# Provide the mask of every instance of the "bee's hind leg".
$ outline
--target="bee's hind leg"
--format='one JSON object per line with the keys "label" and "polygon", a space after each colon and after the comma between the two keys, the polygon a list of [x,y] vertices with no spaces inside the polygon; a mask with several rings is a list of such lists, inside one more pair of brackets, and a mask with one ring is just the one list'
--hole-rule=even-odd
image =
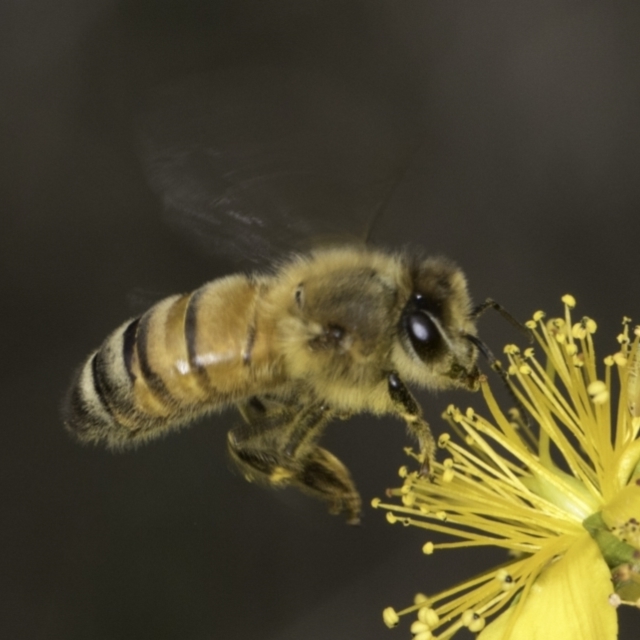
{"label": "bee's hind leg", "polygon": [[327,421],[332,417],[330,410],[321,403],[303,409],[276,402],[266,402],[258,398],[254,398],[239,407],[246,423],[235,426],[228,434],[228,451],[247,480],[262,482],[274,487],[294,485],[306,493],[329,503],[330,513],[346,512],[349,523],[358,523],[361,504],[360,497],[346,468],[336,457],[315,443]]}
{"label": "bee's hind leg", "polygon": [[234,426],[228,433],[227,441],[229,454],[248,481],[257,481],[273,486],[285,485],[295,474],[297,470],[283,451],[287,441],[287,432],[295,414],[284,404],[264,403],[262,399],[255,397],[238,407],[246,423]]}
{"label": "bee's hind leg", "polygon": [[328,502],[330,514],[346,513],[348,524],[359,524],[361,512],[361,498],[352,480],[349,472],[342,462],[327,450],[315,445],[302,461],[302,466],[292,482],[306,493]]}

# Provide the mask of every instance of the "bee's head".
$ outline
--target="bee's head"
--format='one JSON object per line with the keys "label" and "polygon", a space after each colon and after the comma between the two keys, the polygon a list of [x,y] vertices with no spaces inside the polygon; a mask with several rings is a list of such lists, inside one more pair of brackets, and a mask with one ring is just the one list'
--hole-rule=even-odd
{"label": "bee's head", "polygon": [[476,335],[476,329],[471,316],[471,303],[464,275],[460,269],[448,260],[431,258],[409,267],[411,286],[411,292],[402,309],[397,329],[399,340],[393,355],[398,370],[407,378],[421,385],[433,388],[452,386],[476,388],[478,372],[475,363],[478,348],[467,337]]}

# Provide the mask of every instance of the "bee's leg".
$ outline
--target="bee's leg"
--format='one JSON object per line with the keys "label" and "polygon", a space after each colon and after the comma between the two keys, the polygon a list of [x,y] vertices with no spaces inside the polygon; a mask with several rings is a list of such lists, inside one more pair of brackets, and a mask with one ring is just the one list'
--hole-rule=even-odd
{"label": "bee's leg", "polygon": [[315,445],[302,461],[302,467],[292,482],[307,494],[328,502],[330,513],[335,514],[345,512],[348,524],[359,524],[361,512],[361,499],[348,470],[341,461],[327,450]]}
{"label": "bee's leg", "polygon": [[360,498],[348,471],[340,461],[327,451],[317,446],[314,441],[331,416],[329,409],[325,405],[315,404],[303,410],[283,404],[263,403],[258,399],[253,399],[239,407],[247,423],[234,427],[228,434],[229,453],[248,480],[261,481],[272,486],[294,485],[306,493],[329,502],[331,513],[346,511],[349,522],[358,522],[360,510]]}
{"label": "bee's leg", "polygon": [[327,406],[319,403],[311,406],[300,413],[292,424],[288,434],[288,440],[283,452],[289,457],[295,457],[301,449],[306,447],[319,437],[322,430],[332,416]]}
{"label": "bee's leg", "polygon": [[237,407],[247,423],[235,425],[228,433],[228,450],[230,455],[248,481],[257,481],[276,486],[286,484],[288,480],[294,476],[296,470],[291,468],[283,452],[288,438],[287,434],[296,415],[295,411],[290,411],[286,405],[263,401],[256,397]]}
{"label": "bee's leg", "polygon": [[337,417],[345,419],[349,416],[345,413],[334,415],[325,404],[320,403],[309,408],[302,414],[289,433],[289,440],[285,449],[286,455],[298,460],[301,466],[292,482],[307,494],[328,502],[330,513],[337,514],[345,512],[349,524],[359,524],[361,509],[361,499],[348,470],[342,462],[329,451],[318,446],[315,441],[330,418]]}
{"label": "bee's leg", "polygon": [[293,474],[282,466],[275,451],[262,446],[263,438],[259,436],[254,438],[247,434],[245,424],[231,429],[228,433],[227,441],[229,455],[240,469],[245,479],[250,482],[258,481],[275,486],[286,484]]}
{"label": "bee's leg", "polygon": [[420,451],[421,463],[420,474],[431,477],[436,448],[435,441],[430,426],[423,418],[421,408],[409,390],[396,372],[390,372],[387,376],[388,390],[396,414],[405,421],[410,432],[417,438]]}
{"label": "bee's leg", "polygon": [[298,473],[302,466],[300,450],[308,450],[320,433],[328,418],[328,412],[325,406],[315,404],[302,410],[299,406],[255,397],[238,407],[246,422],[231,429],[228,435],[228,445],[231,456],[241,469],[246,479],[262,481],[275,486],[288,484]]}

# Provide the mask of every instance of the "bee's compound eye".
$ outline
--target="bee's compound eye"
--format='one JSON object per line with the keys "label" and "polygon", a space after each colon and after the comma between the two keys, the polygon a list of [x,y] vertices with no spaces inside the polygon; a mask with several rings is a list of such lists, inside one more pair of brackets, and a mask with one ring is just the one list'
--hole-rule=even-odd
{"label": "bee's compound eye", "polygon": [[406,322],[405,327],[412,345],[418,356],[424,359],[440,342],[441,337],[437,327],[429,315],[423,312],[412,312],[406,318]]}
{"label": "bee's compound eye", "polygon": [[422,344],[426,344],[437,338],[437,330],[432,320],[424,314],[420,313],[412,313],[408,319],[408,328],[412,340],[417,341]]}

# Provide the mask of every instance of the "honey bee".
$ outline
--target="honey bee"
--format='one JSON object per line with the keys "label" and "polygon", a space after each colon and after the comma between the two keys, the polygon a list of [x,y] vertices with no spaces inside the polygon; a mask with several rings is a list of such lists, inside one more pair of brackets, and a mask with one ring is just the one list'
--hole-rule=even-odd
{"label": "honey bee", "polygon": [[65,426],[83,441],[103,444],[115,450],[138,444],[185,425],[202,415],[235,405],[244,421],[228,432],[228,450],[246,478],[275,486],[291,485],[327,502],[331,513],[344,513],[351,524],[359,521],[362,500],[344,463],[317,443],[326,424],[358,413],[391,414],[403,420],[418,443],[423,473],[429,474],[435,446],[430,428],[406,384],[432,389],[459,387],[476,390],[479,376],[475,361],[480,347],[475,324],[481,306],[473,310],[464,273],[448,259],[423,257],[408,252],[394,253],[358,246],[319,249],[292,257],[268,273],[237,274],[211,281],[191,293],[168,297],[114,331],[87,359],[75,378],[65,403]]}

